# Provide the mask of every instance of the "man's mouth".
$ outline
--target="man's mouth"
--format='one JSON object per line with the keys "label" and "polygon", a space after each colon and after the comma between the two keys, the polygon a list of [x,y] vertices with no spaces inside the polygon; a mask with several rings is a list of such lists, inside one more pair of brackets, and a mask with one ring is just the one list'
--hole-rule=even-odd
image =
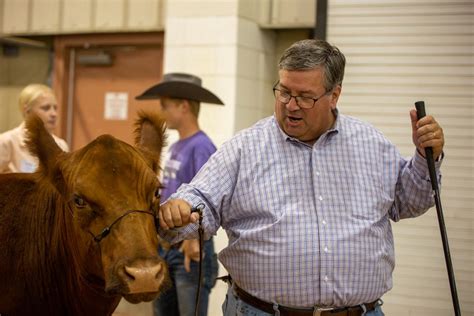
{"label": "man's mouth", "polygon": [[288,117],[289,121],[293,123],[294,123],[298,122],[302,120],[302,118],[295,117],[289,116]]}

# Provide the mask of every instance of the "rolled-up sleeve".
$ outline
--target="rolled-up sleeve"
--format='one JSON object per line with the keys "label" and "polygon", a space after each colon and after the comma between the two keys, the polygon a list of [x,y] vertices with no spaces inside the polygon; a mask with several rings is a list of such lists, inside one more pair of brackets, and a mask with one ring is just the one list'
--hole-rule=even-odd
{"label": "rolled-up sleeve", "polygon": [[[427,161],[417,150],[414,155],[410,160],[401,159],[400,164],[401,168],[396,186],[394,209],[391,210],[391,218],[395,221],[405,218],[410,218],[419,216],[423,214],[434,205],[433,193]],[[438,183],[441,184],[441,177],[440,168],[444,155],[439,160],[435,162],[435,167]]]}
{"label": "rolled-up sleeve", "polygon": [[[183,199],[191,205],[196,206],[201,203],[205,206],[203,212],[203,218],[204,238],[208,239],[217,232],[222,222],[222,210],[229,209],[237,178],[239,166],[240,148],[238,140],[231,140],[223,145],[202,167],[190,183],[181,185],[177,192],[171,195],[169,199]],[[197,238],[197,224],[191,224],[184,227],[167,231],[159,229],[159,235],[172,243],[178,242],[184,239]]]}

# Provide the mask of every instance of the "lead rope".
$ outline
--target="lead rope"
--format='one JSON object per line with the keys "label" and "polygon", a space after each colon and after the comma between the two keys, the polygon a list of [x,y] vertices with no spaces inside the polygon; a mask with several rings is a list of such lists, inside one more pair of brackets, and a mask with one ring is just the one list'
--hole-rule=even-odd
{"label": "lead rope", "polygon": [[128,210],[113,221],[110,225],[105,227],[99,234],[95,235],[91,232],[89,231],[93,238],[93,240],[99,244],[110,232],[113,226],[122,219],[127,216],[133,213],[143,213],[148,214],[156,218],[156,216],[154,212],[142,210]]}
{"label": "lead rope", "polygon": [[200,257],[199,264],[199,273],[198,286],[196,295],[195,306],[195,316],[199,316],[199,308],[200,302],[201,290],[203,275],[203,267],[202,269],[203,263],[203,231],[202,222],[203,216],[202,211],[204,207],[204,203],[199,203],[199,204],[191,208],[191,213],[197,212],[199,215],[198,225],[199,243],[199,259]]}

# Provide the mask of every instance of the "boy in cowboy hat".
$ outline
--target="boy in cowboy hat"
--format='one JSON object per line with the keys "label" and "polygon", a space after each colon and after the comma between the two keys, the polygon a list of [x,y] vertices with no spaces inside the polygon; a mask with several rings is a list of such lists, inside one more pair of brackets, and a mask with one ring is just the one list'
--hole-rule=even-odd
{"label": "boy in cowboy hat", "polygon": [[[161,108],[166,118],[168,128],[177,130],[179,134],[179,140],[170,147],[170,157],[165,165],[162,182],[164,187],[161,193],[162,202],[166,200],[183,183],[189,183],[201,167],[216,150],[216,148],[210,139],[200,128],[198,122],[198,116],[201,102],[217,104],[223,104],[219,98],[208,90],[202,87],[201,79],[194,75],[182,73],[170,73],[164,75],[162,82],[153,86],[136,98],[140,100],[147,99],[159,99]],[[154,302],[154,314],[162,316],[183,316],[194,315],[195,301],[199,276],[198,270],[199,252],[199,241],[194,239],[184,241],[173,246],[160,245],[159,250],[160,254],[168,263],[173,286]],[[217,260],[212,239],[204,242],[204,256],[203,263],[204,275],[199,304],[199,315],[207,315],[209,294],[217,275]]]}

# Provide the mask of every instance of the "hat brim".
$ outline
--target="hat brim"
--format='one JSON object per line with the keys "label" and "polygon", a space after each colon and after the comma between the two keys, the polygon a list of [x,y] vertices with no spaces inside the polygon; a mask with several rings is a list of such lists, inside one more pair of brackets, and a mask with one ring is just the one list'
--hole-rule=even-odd
{"label": "hat brim", "polygon": [[194,100],[200,102],[208,103],[217,104],[223,105],[224,103],[214,94],[208,90],[200,86],[191,83],[183,82],[162,82],[148,89],[140,95],[135,98],[139,100],[160,99],[162,97],[178,98],[183,99]]}

